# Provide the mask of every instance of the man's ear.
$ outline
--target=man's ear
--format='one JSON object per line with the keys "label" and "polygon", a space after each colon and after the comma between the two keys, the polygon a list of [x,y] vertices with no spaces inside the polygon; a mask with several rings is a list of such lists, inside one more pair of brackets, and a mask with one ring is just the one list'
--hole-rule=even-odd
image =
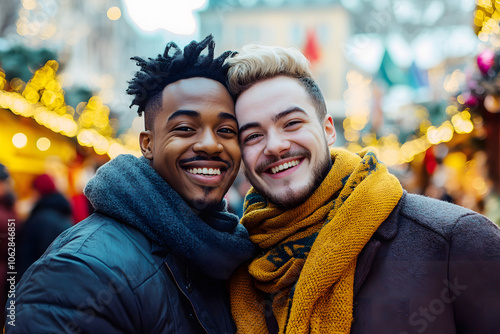
{"label": "man's ear", "polygon": [[151,131],[147,130],[140,133],[140,139],[139,137],[140,143],[141,151],[144,157],[148,159],[148,160],[152,160],[153,158],[154,138],[153,133],[152,135]]}
{"label": "man's ear", "polygon": [[334,126],[333,119],[328,113],[325,117],[323,124],[326,138],[329,146],[333,144],[336,140],[336,131]]}

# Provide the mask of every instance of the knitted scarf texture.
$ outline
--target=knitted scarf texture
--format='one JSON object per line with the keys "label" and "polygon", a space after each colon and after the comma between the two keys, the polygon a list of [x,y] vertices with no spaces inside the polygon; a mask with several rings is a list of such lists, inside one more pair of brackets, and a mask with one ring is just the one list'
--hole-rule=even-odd
{"label": "knitted scarf texture", "polygon": [[252,257],[255,249],[248,237],[248,232],[239,222],[238,217],[226,210],[226,203],[224,199],[217,207],[201,211],[197,214],[193,211],[177,192],[170,187],[149,164],[148,160],[142,157],[138,158],[131,155],[120,155],[99,168],[96,174],[87,184],[84,192],[97,212],[110,216],[122,223],[131,225],[139,230],[155,243],[169,250],[212,277],[219,279],[228,279],[239,265]]}
{"label": "knitted scarf texture", "polygon": [[283,210],[270,203],[252,188],[245,198],[245,212],[241,222],[249,231],[251,241],[260,248],[262,254],[237,270],[233,276],[230,283],[232,311],[239,333],[268,333],[265,312],[270,310],[265,303],[272,303],[272,311],[279,326],[279,333],[349,333],[353,317],[353,285],[357,258],[363,248],[380,225],[389,216],[404,192],[399,182],[376,157],[369,149],[356,154],[340,149],[330,148],[333,167],[322,183],[307,201],[292,210]]}

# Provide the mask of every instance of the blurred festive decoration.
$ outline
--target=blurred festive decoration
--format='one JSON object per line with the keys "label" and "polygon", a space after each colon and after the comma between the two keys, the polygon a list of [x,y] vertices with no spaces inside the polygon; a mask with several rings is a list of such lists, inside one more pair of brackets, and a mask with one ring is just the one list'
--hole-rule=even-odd
{"label": "blurred festive decoration", "polygon": [[411,162],[418,155],[424,154],[431,147],[437,144],[451,142],[455,134],[467,134],[473,131],[474,125],[469,112],[465,110],[460,112],[455,106],[449,106],[446,110],[448,114],[447,119],[438,125],[433,125],[429,120],[429,112],[421,104],[407,107],[408,116],[404,118],[413,118],[413,123],[418,125],[415,132],[411,131],[399,138],[394,132],[378,138],[369,119],[373,119],[372,110],[376,110],[372,104],[372,81],[370,77],[353,70],[348,73],[346,77],[348,87],[344,93],[345,109],[345,118],[343,123],[344,131],[344,136],[347,142],[347,148],[352,151],[356,151],[365,146],[371,146],[378,149],[381,158],[389,167]]}
{"label": "blurred festive decoration", "polygon": [[476,59],[476,67],[469,69],[465,79],[465,86],[456,96],[456,101],[459,111],[469,111],[476,115],[484,115],[485,112],[496,113],[500,112],[500,52],[487,48],[479,53]]}
{"label": "blurred festive decoration", "polygon": [[483,75],[487,75],[490,69],[493,67],[494,63],[494,57],[495,55],[493,51],[489,49],[485,49],[477,58],[477,61],[478,67],[480,71]]}
{"label": "blurred festive decoration", "polygon": [[305,57],[309,60],[309,61],[313,66],[320,58],[320,47],[316,31],[315,29],[308,29],[306,37],[306,40],[304,49],[303,53]]}
{"label": "blurred festive decoration", "polygon": [[[3,70],[0,79],[0,108],[8,109],[17,115],[33,118],[36,122],[52,131],[68,137],[76,137],[80,145],[93,148],[96,153],[100,155],[106,154],[111,158],[123,153],[135,154],[140,155],[137,139],[134,143],[127,139],[127,133],[116,139],[116,130],[118,126],[118,121],[110,116],[110,108],[104,105],[99,97],[93,96],[86,102],[79,103],[76,110],[65,103],[64,93],[57,75],[59,64],[54,60],[48,60],[45,65],[38,69],[26,84],[21,78],[14,78],[7,84]],[[41,147],[48,147],[46,142],[42,142]]]}
{"label": "blurred festive decoration", "polygon": [[500,3],[496,1],[490,0],[476,0],[476,9],[474,13],[474,25],[475,31],[481,41],[490,43],[496,47],[500,46],[500,28],[498,24],[500,17]]}
{"label": "blurred festive decoration", "polygon": [[[456,96],[455,100],[456,110],[451,121],[463,122],[458,116],[464,116],[476,126],[482,126],[484,134],[484,151],[488,159],[488,164],[489,178],[497,192],[500,192],[500,85],[500,52],[492,48],[485,48],[477,55],[475,65],[468,69],[463,89]],[[500,18],[500,12],[495,12],[498,17]],[[470,127],[470,123],[464,125]]]}

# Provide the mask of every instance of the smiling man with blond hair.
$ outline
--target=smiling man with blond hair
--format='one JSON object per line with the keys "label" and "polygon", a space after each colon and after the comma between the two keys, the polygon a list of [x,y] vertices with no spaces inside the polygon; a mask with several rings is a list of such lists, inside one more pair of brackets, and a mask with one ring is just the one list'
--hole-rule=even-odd
{"label": "smiling man with blond hair", "polygon": [[253,187],[246,196],[244,214],[241,222],[248,230],[252,241],[260,250],[259,255],[238,270],[231,279],[232,313],[240,333],[497,333],[500,327],[500,229],[485,217],[462,207],[406,192],[373,151],[366,149],[356,154],[343,149],[330,147],[337,139],[332,117],[328,115],[324,99],[309,70],[307,60],[298,50],[254,45],[245,47],[241,53],[228,61],[231,66],[228,75],[229,87],[236,100],[235,111],[239,126],[239,138],[246,175]]}

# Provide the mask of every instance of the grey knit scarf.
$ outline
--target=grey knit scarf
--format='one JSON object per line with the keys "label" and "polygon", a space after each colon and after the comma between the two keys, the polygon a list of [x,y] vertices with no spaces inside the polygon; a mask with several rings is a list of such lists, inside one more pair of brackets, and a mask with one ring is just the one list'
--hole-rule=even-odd
{"label": "grey knit scarf", "polygon": [[220,279],[227,279],[240,264],[253,256],[254,247],[249,239],[247,230],[238,222],[238,217],[226,211],[226,203],[224,199],[217,208],[208,209],[196,214],[178,194],[156,172],[145,158],[137,158],[131,155],[120,155],[99,168],[96,174],[88,183],[84,192],[97,212],[110,216],[123,223],[129,224],[140,230],[155,243],[170,250],[186,259],[209,276]]}

